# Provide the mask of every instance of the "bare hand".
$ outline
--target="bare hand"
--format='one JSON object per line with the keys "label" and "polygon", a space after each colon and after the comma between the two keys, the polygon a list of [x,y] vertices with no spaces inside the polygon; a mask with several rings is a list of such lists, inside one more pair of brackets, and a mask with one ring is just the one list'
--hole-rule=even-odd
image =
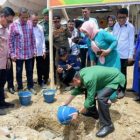
{"label": "bare hand", "polygon": [[46,53],[43,54],[43,59],[47,58],[46,57]]}
{"label": "bare hand", "polygon": [[16,57],[12,58],[11,58],[13,62],[16,62],[17,57],[16,59]]}
{"label": "bare hand", "polygon": [[129,58],[127,63],[129,67],[130,66],[133,65],[134,61],[134,59],[133,58]]}
{"label": "bare hand", "polygon": [[72,119],[71,122],[73,123],[77,123],[78,121],[78,112],[74,112],[76,113],[70,114],[72,115]]}
{"label": "bare hand", "polygon": [[67,67],[67,69],[65,70],[69,70],[73,67],[72,66],[68,64]]}
{"label": "bare hand", "polygon": [[67,105],[64,101],[61,105],[62,106],[66,106]]}
{"label": "bare hand", "polygon": [[82,108],[80,111],[80,113],[84,114],[87,113],[87,109],[86,108]]}
{"label": "bare hand", "polygon": [[34,53],[34,57],[38,56],[36,55],[38,54]]}
{"label": "bare hand", "polygon": [[7,61],[7,69],[10,69],[11,65],[11,60],[9,58]]}
{"label": "bare hand", "polygon": [[105,49],[101,49],[102,52],[100,56],[103,57],[107,56],[111,51],[110,49],[104,50]]}

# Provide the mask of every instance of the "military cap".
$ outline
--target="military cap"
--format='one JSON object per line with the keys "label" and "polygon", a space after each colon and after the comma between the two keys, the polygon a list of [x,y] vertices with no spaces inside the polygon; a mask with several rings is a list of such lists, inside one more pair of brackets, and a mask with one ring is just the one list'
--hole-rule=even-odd
{"label": "military cap", "polygon": [[42,12],[43,15],[48,14],[49,11],[48,8],[44,8]]}

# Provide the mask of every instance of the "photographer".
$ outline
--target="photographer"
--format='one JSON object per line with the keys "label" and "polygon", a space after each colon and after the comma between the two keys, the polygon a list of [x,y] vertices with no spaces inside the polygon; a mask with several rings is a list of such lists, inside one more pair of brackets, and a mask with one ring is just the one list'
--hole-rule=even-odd
{"label": "photographer", "polygon": [[60,49],[59,52],[59,59],[57,69],[58,74],[61,82],[65,82],[61,79],[65,79],[63,78],[70,72],[75,71],[79,71],[81,67],[81,64],[79,58],[77,58],[77,57],[73,55],[69,55],[66,49]]}

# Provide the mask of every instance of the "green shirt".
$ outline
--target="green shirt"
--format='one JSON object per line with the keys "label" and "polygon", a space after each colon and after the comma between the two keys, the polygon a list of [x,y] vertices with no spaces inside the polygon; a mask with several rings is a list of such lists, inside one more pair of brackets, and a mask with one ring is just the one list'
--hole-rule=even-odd
{"label": "green shirt", "polygon": [[73,90],[71,94],[74,96],[81,94],[82,94],[82,87],[84,86],[87,90],[87,97],[84,103],[85,108],[88,108],[94,106],[94,100],[96,92],[106,87],[112,88],[113,89],[117,89],[120,84],[123,88],[125,83],[125,78],[123,74],[116,68],[110,68],[102,66],[94,66],[90,67],[87,67],[80,70],[80,74],[81,82],[82,80],[81,86],[77,87]]}
{"label": "green shirt", "polygon": [[46,42],[50,41],[49,40],[49,22],[48,22],[44,20],[42,20],[42,22],[41,20],[39,24],[43,27],[43,28],[45,39]]}

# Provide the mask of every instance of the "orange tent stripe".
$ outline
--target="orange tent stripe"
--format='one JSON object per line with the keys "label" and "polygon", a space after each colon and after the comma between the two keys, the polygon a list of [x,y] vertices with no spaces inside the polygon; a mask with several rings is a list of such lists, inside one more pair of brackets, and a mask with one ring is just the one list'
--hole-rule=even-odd
{"label": "orange tent stripe", "polygon": [[51,0],[50,3],[51,6],[63,5],[64,3],[64,1],[62,0]]}

